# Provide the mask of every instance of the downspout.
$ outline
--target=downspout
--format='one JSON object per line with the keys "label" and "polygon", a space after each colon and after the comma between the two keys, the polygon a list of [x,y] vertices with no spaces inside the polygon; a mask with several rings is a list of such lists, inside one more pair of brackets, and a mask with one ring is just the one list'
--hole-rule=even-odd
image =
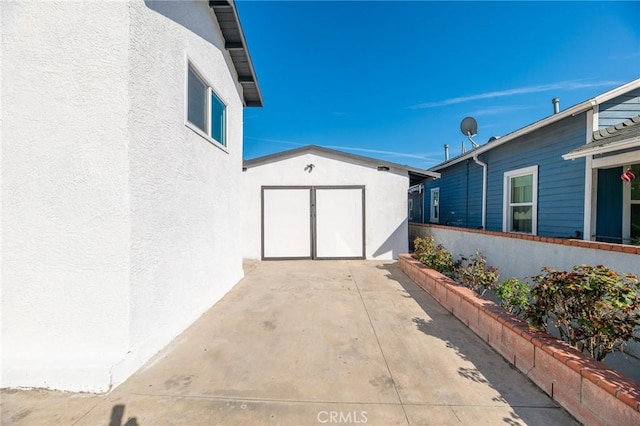
{"label": "downspout", "polygon": [[421,222],[419,223],[425,223],[424,220],[424,185],[422,182],[419,186],[419,196],[420,206],[421,218]]}
{"label": "downspout", "polygon": [[486,210],[487,188],[487,172],[488,164],[479,160],[477,154],[473,156],[473,160],[476,164],[480,165],[483,169],[482,197],[482,229],[486,231]]}

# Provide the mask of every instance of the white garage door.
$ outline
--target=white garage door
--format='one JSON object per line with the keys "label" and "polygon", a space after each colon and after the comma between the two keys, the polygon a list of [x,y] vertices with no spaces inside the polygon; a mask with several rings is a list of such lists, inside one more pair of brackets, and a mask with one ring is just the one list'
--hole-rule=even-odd
{"label": "white garage door", "polygon": [[328,259],[365,258],[364,209],[364,186],[328,187],[262,187],[262,259]]}
{"label": "white garage door", "polygon": [[311,258],[311,193],[310,188],[263,188],[262,194],[263,206],[263,258]]}
{"label": "white garage door", "polygon": [[315,193],[316,207],[316,227],[315,254],[316,258],[356,258],[363,257],[363,235],[364,231],[363,192],[363,188],[317,188]]}

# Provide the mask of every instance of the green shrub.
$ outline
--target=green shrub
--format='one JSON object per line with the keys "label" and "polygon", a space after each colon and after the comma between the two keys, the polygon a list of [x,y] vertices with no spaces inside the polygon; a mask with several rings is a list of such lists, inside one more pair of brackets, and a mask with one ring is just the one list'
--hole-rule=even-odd
{"label": "green shrub", "polygon": [[460,263],[457,271],[458,279],[464,285],[470,288],[483,296],[487,289],[493,288],[497,282],[499,277],[498,269],[492,266],[486,266],[486,257],[476,250],[476,253],[468,259],[463,257]]}
{"label": "green shrub", "polygon": [[458,263],[453,261],[453,257],[449,251],[441,244],[436,244],[433,237],[430,236],[425,238],[417,237],[414,241],[414,257],[427,266],[451,278],[453,278],[459,265]]}
{"label": "green shrub", "polygon": [[502,307],[509,312],[520,317],[525,317],[530,303],[531,297],[530,285],[526,282],[522,282],[516,278],[509,278],[511,279],[504,280],[496,286],[494,290],[496,295],[499,299]]}
{"label": "green shrub", "polygon": [[543,274],[534,277],[535,285],[530,291],[534,301],[530,306],[527,313],[532,324],[546,329],[549,321],[557,327],[561,338],[582,351],[587,351],[595,360],[602,361],[608,353],[621,349],[628,340],[638,340],[633,333],[640,324],[640,297],[638,293],[640,289],[637,277],[631,274],[620,275],[604,266],[576,266],[569,272],[543,268]]}

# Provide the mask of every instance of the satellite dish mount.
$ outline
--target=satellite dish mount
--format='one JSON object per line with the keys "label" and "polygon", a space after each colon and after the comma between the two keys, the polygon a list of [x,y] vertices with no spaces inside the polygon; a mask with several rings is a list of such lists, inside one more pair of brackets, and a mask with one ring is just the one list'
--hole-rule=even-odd
{"label": "satellite dish mount", "polygon": [[463,134],[467,136],[472,145],[472,148],[476,149],[479,145],[471,138],[477,134],[478,125],[476,120],[472,117],[467,117],[462,120],[460,125],[460,129]]}

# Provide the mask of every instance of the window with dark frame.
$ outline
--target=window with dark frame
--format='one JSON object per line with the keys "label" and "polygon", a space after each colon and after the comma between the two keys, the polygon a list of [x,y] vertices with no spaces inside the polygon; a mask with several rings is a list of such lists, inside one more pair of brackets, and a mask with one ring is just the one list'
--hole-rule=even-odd
{"label": "window with dark frame", "polygon": [[188,67],[187,96],[187,118],[188,122],[197,128],[214,141],[223,146],[227,147],[226,138],[226,106],[213,90],[198,73],[190,63]]}

